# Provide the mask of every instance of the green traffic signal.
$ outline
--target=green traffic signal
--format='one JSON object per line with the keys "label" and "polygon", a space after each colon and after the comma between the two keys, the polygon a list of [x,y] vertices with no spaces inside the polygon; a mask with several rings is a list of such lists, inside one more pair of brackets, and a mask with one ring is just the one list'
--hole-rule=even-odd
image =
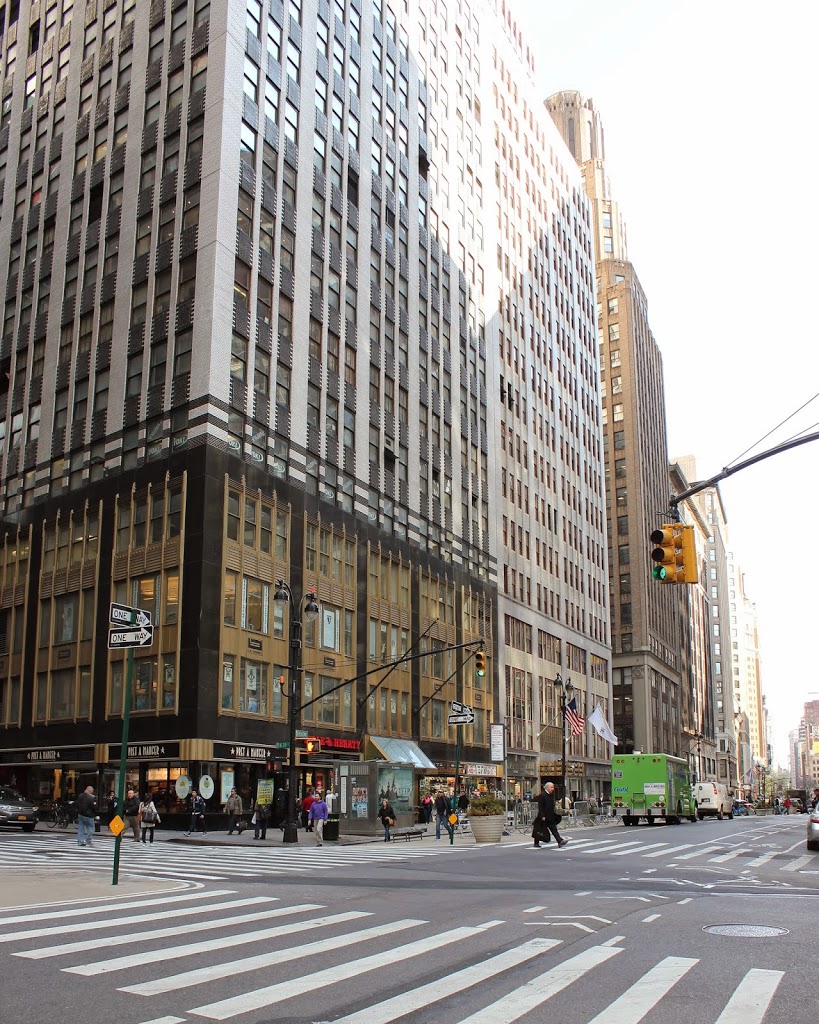
{"label": "green traffic signal", "polygon": [[655,566],[652,571],[653,578],[661,581],[665,579],[667,575],[667,569],[663,566]]}

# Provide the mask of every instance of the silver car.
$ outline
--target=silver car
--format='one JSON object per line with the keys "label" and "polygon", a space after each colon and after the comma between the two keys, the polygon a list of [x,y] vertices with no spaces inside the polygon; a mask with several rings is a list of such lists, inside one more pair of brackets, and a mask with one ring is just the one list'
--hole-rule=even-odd
{"label": "silver car", "polygon": [[814,850],[819,849],[819,803],[809,813],[807,824],[807,846],[808,850]]}
{"label": "silver car", "polygon": [[10,787],[0,787],[0,825],[17,826],[28,832],[34,831],[38,820],[38,808],[27,798],[21,795],[17,790]]}

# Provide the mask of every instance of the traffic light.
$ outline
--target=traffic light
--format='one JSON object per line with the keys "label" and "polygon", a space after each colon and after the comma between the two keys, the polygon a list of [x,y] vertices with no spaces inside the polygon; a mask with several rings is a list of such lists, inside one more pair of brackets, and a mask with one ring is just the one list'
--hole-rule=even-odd
{"label": "traffic light", "polygon": [[651,557],[655,564],[652,571],[652,578],[664,583],[680,584],[697,583],[699,579],[694,526],[677,523],[668,523],[651,533],[650,539],[654,547],[651,552]]}
{"label": "traffic light", "polygon": [[301,749],[304,753],[313,754],[321,752],[321,745],[319,739],[309,738],[300,739]]}
{"label": "traffic light", "polygon": [[486,673],[486,654],[483,648],[476,652],[475,661],[475,674],[479,677],[485,677]]}

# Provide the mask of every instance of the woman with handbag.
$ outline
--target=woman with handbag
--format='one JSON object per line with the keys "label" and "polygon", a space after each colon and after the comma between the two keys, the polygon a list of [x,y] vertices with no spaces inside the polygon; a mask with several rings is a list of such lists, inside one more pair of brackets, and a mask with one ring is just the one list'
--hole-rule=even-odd
{"label": "woman with handbag", "polygon": [[139,812],[141,831],[141,840],[143,844],[149,842],[153,845],[155,827],[161,820],[150,793],[146,793],[144,801],[140,805]]}
{"label": "woman with handbag", "polygon": [[396,816],[387,798],[383,798],[378,814],[384,829],[384,842],[390,842],[390,828],[395,824]]}

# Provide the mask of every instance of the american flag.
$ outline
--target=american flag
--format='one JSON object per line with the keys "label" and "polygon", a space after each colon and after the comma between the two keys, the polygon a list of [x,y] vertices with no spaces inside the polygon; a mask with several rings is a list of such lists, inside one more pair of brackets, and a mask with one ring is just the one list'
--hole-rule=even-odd
{"label": "american flag", "polygon": [[583,731],[585,724],[585,719],[578,714],[576,698],[573,697],[571,701],[565,706],[565,717],[571,727],[572,735],[580,735]]}

